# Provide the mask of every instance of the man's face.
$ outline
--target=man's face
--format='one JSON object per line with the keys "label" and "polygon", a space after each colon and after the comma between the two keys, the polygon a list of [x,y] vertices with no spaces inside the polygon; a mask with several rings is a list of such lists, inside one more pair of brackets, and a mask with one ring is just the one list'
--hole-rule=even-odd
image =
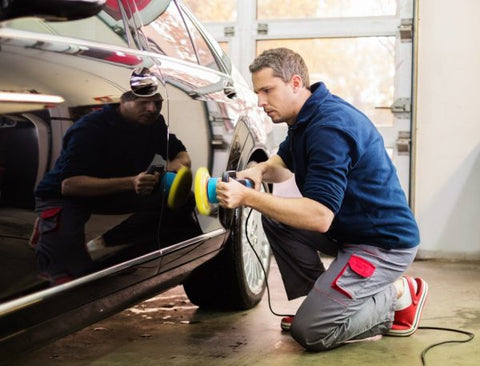
{"label": "man's face", "polygon": [[264,68],[252,74],[252,79],[254,91],[258,96],[258,104],[272,120],[275,123],[287,122],[289,125],[295,123],[297,112],[295,108],[295,94],[293,91],[292,82],[284,82],[281,78],[273,76],[273,70],[270,68]]}
{"label": "man's face", "polygon": [[158,117],[160,113],[162,105],[162,98],[158,95],[150,97],[142,97],[129,101],[122,102],[120,105],[120,112],[124,118],[129,122],[141,125],[149,125],[153,124]]}

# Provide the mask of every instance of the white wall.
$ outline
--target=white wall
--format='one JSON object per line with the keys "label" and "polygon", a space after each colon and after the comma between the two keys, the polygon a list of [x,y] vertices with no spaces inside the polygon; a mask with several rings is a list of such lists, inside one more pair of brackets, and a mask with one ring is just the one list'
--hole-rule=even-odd
{"label": "white wall", "polygon": [[420,257],[434,257],[480,259],[480,0],[418,0],[418,42],[417,63],[416,140],[414,187],[414,210],[420,226],[422,242]]}

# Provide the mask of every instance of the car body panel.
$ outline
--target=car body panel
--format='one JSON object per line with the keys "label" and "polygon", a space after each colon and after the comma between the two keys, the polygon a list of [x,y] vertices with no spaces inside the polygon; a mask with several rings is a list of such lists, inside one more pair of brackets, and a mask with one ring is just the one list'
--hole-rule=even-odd
{"label": "car body panel", "polygon": [[[210,216],[195,215],[194,223],[181,223],[178,232],[168,240],[161,235],[165,229],[163,211],[151,228],[156,234],[145,250],[134,253],[128,248],[100,261],[97,271],[53,287],[36,269],[34,251],[27,245],[35,219],[33,190],[46,172],[51,169],[61,150],[63,134],[82,116],[104,106],[118,103],[122,94],[129,90],[131,73],[139,67],[148,68],[160,81],[159,91],[165,101],[162,111],[170,130],[183,141],[192,158],[192,171],[205,166],[213,176],[220,176],[224,171],[244,168],[250,160],[261,161],[268,158],[267,139],[272,126],[256,105],[255,97],[223,52],[183,6],[175,1],[156,3],[173,12],[182,12],[182,19],[188,19],[190,30],[184,32],[193,44],[192,34],[203,42],[203,54],[183,58],[183,52],[176,52],[175,57],[161,53],[148,42],[142,43],[146,23],[157,20],[152,11],[163,11],[158,7],[153,9],[147,0],[133,8],[134,0],[109,1],[106,8],[95,17],[63,23],[52,23],[36,18],[20,18],[4,21],[0,30],[0,105],[0,263],[2,277],[0,291],[0,357],[6,359],[24,350],[36,347],[115,313],[144,299],[181,283],[191,272],[217,255],[228,243],[230,210],[221,210],[215,205]],[[128,216],[94,214],[86,226],[87,241],[123,221]],[[171,47],[186,42],[173,31]]]}

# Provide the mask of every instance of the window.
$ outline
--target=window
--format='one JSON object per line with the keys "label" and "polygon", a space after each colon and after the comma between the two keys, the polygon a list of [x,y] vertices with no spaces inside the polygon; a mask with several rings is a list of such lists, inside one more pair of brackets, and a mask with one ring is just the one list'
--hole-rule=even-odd
{"label": "window", "polygon": [[229,52],[229,43],[225,41],[221,42],[222,41],[218,42],[218,43],[222,49],[224,53],[228,54]]}
{"label": "window", "polygon": [[187,5],[189,9],[193,12],[198,19],[203,22],[218,22],[235,21],[237,17],[236,9],[237,5],[237,0],[213,0],[209,1],[187,0],[183,0],[183,3]]}
{"label": "window", "polygon": [[153,21],[142,27],[142,32],[148,41],[148,45],[152,51],[157,52],[172,57],[195,63],[197,63],[197,58],[188,33],[182,18],[174,2],[172,2],[166,11]]}
{"label": "window", "polygon": [[[347,100],[365,113],[375,123],[382,135],[386,146],[397,168],[404,191],[409,192],[410,153],[399,151],[397,145],[400,136],[409,136],[411,129],[412,74],[413,34],[413,11],[415,2],[410,0],[292,0],[283,1],[271,0],[244,0],[238,2],[234,19],[226,17],[209,17],[206,11],[215,13],[216,7],[221,8],[221,0],[210,0],[207,7],[202,1],[184,0],[190,5],[194,13],[202,19],[211,22],[206,24],[211,34],[219,41],[227,43],[229,56],[247,80],[251,77],[248,68],[255,56],[267,48],[288,47],[298,52],[305,58],[310,71],[312,82],[324,81],[331,92]],[[276,130],[281,125],[275,125]]]}
{"label": "window", "polygon": [[257,55],[268,48],[283,47],[290,48],[302,55],[308,66],[312,83],[319,81],[325,82],[330,91],[346,100],[361,110],[370,117],[375,124],[384,126],[393,124],[393,116],[389,107],[393,102],[393,89],[395,72],[394,57],[395,37],[357,37],[353,38],[336,38],[277,40],[269,40],[257,41]]}
{"label": "window", "polygon": [[199,62],[203,66],[205,66],[219,71],[219,68],[215,58],[211,50],[202,35],[196,27],[186,15],[184,18],[186,23],[197,53]]}
{"label": "window", "polygon": [[153,16],[149,12],[143,13],[141,9],[139,14],[143,17],[151,16],[152,20],[142,19],[144,25],[140,30],[146,44],[140,47],[172,57],[195,63],[217,70],[219,69],[216,59],[202,34],[192,22],[187,15],[180,12],[175,2],[171,2],[167,9],[163,9],[159,16]]}
{"label": "window", "polygon": [[396,11],[396,0],[310,0],[296,1],[280,2],[276,0],[257,0],[257,19],[283,19],[302,18],[353,17],[378,16],[395,15]]}

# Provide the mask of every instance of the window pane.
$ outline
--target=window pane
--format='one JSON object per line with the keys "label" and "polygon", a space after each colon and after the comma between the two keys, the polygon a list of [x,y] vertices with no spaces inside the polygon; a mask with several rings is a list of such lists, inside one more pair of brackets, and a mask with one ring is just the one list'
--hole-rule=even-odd
{"label": "window pane", "polygon": [[226,54],[228,54],[230,50],[229,49],[229,43],[225,41],[223,41],[218,42],[218,43],[222,49]]}
{"label": "window pane", "polygon": [[395,15],[396,11],[396,4],[397,0],[314,0],[292,1],[264,0],[257,0],[257,19],[264,19],[302,18],[348,17],[375,16]]}
{"label": "window pane", "polygon": [[299,53],[305,60],[309,69],[312,83],[319,81],[324,81],[330,91],[346,100],[369,116],[377,126],[393,125],[393,115],[388,107],[393,103],[395,65],[394,60],[395,37],[364,37],[358,38],[308,39],[304,40],[281,40],[261,41],[257,42],[257,54],[267,49],[279,47],[287,47]]}
{"label": "window pane", "polygon": [[196,27],[190,20],[186,15],[184,18],[190,33],[193,42],[198,55],[199,63],[203,66],[211,68],[215,70],[219,70],[219,68],[215,58],[211,50],[202,35]]}
{"label": "window pane", "polygon": [[149,47],[153,51],[172,57],[195,63],[197,63],[197,59],[186,28],[182,18],[174,2],[172,2],[166,11],[153,21],[141,29],[147,39]]}
{"label": "window pane", "polygon": [[237,17],[236,8],[236,0],[212,0],[208,1],[188,0],[184,0],[183,3],[187,5],[189,9],[193,12],[198,19],[203,22],[218,22],[235,21]]}

